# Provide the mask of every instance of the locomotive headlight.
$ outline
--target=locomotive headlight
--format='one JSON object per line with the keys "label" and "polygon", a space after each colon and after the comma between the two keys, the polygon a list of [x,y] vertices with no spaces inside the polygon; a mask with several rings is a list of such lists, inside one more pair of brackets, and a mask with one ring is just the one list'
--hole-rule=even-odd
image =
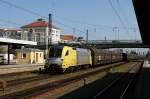
{"label": "locomotive headlight", "polygon": [[64,59],[65,58],[61,58],[61,63]]}
{"label": "locomotive headlight", "polygon": [[63,58],[50,58],[48,61],[49,64],[54,64],[61,65],[63,60]]}

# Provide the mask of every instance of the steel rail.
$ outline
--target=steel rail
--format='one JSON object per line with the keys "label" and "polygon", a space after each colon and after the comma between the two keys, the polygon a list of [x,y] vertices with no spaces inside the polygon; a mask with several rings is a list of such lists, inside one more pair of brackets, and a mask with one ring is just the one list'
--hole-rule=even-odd
{"label": "steel rail", "polygon": [[[101,97],[103,95],[114,86],[116,85],[123,79],[127,76],[130,71],[131,71],[136,67],[141,65],[141,63],[136,63],[138,64],[134,64],[128,71],[128,72],[122,75],[118,78],[116,78],[116,79],[111,82],[113,83],[111,83],[99,92],[91,99],[99,99],[99,97]],[[132,78],[127,85],[120,97],[120,99],[122,99],[126,93],[129,87],[134,79],[134,76],[137,74],[135,74],[130,78]],[[136,71],[137,72],[140,70]],[[139,67],[139,69],[140,69],[140,68]]]}

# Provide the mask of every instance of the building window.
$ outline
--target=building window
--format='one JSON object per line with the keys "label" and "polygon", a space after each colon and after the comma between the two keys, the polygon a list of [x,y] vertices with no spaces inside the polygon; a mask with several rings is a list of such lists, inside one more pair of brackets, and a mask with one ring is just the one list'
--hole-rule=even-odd
{"label": "building window", "polygon": [[26,53],[23,53],[22,56],[23,59],[26,58]]}
{"label": "building window", "polygon": [[39,45],[41,41],[39,40],[41,40],[40,37],[40,33],[36,33],[36,40]]}
{"label": "building window", "polygon": [[46,31],[46,29],[35,29],[35,32],[40,32],[45,33]]}
{"label": "building window", "polygon": [[31,41],[32,41],[32,36],[33,30],[31,28],[28,33],[28,40]]}
{"label": "building window", "polygon": [[55,33],[54,29],[53,31],[52,29],[52,33]]}

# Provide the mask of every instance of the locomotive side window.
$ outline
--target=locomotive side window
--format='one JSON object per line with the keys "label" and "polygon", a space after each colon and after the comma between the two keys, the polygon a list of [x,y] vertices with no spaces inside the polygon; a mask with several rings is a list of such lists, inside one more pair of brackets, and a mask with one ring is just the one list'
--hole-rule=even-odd
{"label": "locomotive side window", "polygon": [[67,51],[65,55],[66,56],[70,55],[69,54],[69,51]]}

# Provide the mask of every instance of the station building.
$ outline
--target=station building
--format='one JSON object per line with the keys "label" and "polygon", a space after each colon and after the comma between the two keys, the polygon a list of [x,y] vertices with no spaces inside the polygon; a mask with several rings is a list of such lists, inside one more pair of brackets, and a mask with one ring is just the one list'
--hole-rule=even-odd
{"label": "station building", "polygon": [[25,48],[27,49],[17,50],[16,58],[17,64],[40,64],[44,63],[44,52],[41,50],[37,49],[33,49],[27,48],[29,49]]}
{"label": "station building", "polygon": [[[47,37],[46,34],[48,30],[48,22],[46,22],[46,21],[42,19],[38,19],[37,21],[30,23],[21,27],[22,31],[22,39],[25,40],[33,41],[37,41],[37,44],[40,45],[45,45],[46,37]],[[61,33],[61,30],[57,27],[53,25],[52,24],[52,29],[51,33],[48,34],[49,39],[50,38],[49,42],[52,44],[56,44],[60,42],[61,41],[60,37]]]}

